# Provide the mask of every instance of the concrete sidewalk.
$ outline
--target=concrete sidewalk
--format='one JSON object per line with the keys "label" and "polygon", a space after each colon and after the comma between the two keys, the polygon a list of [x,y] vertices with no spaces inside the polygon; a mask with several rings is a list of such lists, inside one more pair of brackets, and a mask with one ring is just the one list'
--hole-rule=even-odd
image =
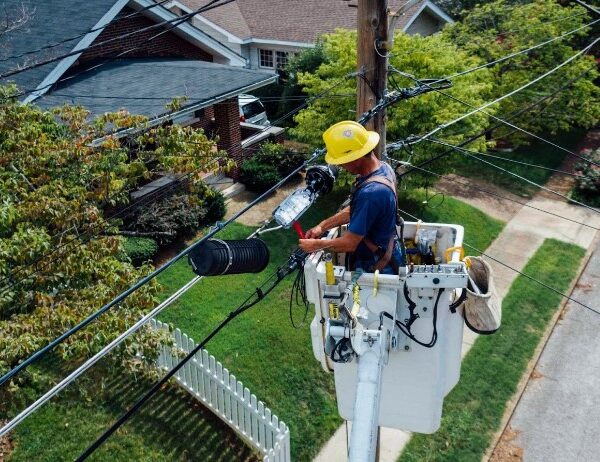
{"label": "concrete sidewalk", "polygon": [[[600,441],[597,428],[600,421],[600,389],[599,385],[600,352],[600,316],[576,304],[568,302],[565,313],[552,332],[529,381],[491,460],[515,460],[552,462],[557,461],[595,461],[600,459]],[[594,251],[571,296],[600,312],[600,240]]]}
{"label": "concrete sidewalk", "polygon": [[[497,238],[485,252],[488,255],[508,264],[515,269],[521,271],[546,238],[554,238],[566,242],[575,244],[587,249],[592,244],[597,230],[522,206],[516,213]],[[547,198],[538,194],[527,204],[600,229],[600,215],[583,208]],[[383,428],[381,434],[381,462],[395,462],[410,439],[410,433],[393,429]],[[313,461],[318,462],[343,462],[347,460],[347,449],[346,426],[342,424]],[[516,272],[494,261],[489,261],[494,270],[495,284],[499,296],[503,298],[518,275]],[[463,357],[469,350],[478,336],[465,328],[463,342]],[[466,247],[466,254],[470,253]]]}

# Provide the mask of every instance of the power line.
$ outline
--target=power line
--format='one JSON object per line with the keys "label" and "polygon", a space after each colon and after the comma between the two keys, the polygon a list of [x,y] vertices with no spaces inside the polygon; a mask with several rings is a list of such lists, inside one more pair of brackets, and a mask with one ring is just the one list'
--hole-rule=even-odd
{"label": "power line", "polygon": [[222,322],[216,327],[195,347],[165,375],[159,380],[139,399],[115,422],[82,453],[76,460],[78,462],[86,460],[96,450],[119,428],[124,424],[149,400],[188,362],[215,336],[236,317],[257,304],[267,296],[286,276],[299,269],[300,263],[297,259],[286,266],[279,267],[277,271],[272,275],[243,302],[237,308],[230,312]]}
{"label": "power line", "polygon": [[[478,112],[480,112],[497,121],[540,141],[567,153],[572,156],[591,163],[595,161],[586,158],[543,137],[540,136],[486,111],[483,111],[474,105],[436,88],[435,88],[411,75],[398,70],[392,66],[389,67],[397,73],[414,81],[450,99],[466,106]],[[572,176],[572,173],[562,172]],[[546,168],[541,166],[538,168]]]}
{"label": "power line", "polygon": [[[0,59],[0,62],[4,62],[13,59],[18,59],[25,56],[38,53],[67,43],[80,38],[84,37],[88,34],[103,30],[108,27],[111,23],[106,23],[108,24],[98,27],[92,28],[87,31],[71,37],[49,44],[43,46],[36,49],[27,51]],[[123,20],[140,15],[145,11],[147,11],[170,1],[172,0],[161,0],[153,4],[142,8],[134,12],[117,19],[119,20]]]}
{"label": "power line", "polygon": [[443,141],[436,138],[428,138],[430,142],[442,145],[454,149],[470,158],[475,159],[509,175],[513,176],[541,189],[564,199],[568,201],[588,209],[596,213],[600,214],[600,210],[578,201],[551,189],[545,186],[541,185],[518,174],[510,171],[474,155],[472,153],[479,154],[479,152],[466,149]]}
{"label": "power line", "polygon": [[[221,0],[210,0],[206,5],[196,10],[181,16],[172,19],[159,22],[155,24],[102,41],[79,50],[74,50],[70,52],[66,53],[16,69],[11,70],[0,74],[0,79],[6,78],[55,62],[59,61],[68,57],[74,56],[90,50],[94,49],[112,42],[124,39],[140,33],[159,28],[167,24],[177,23],[176,26],[198,14],[205,11]],[[222,0],[224,2],[214,7],[220,6],[235,0]]]}
{"label": "power line", "polygon": [[[466,242],[463,242],[463,245],[494,261],[511,270],[521,275],[547,289],[591,311],[595,313],[600,315],[600,311],[598,311],[591,307],[567,295],[555,288],[531,276],[516,269],[494,257],[491,256],[471,245]],[[423,221],[411,213],[410,213],[402,209],[398,209],[403,213],[408,216],[418,221]]]}
{"label": "power line", "polygon": [[[201,276],[195,276],[165,300],[145,315],[125,331],[104,347],[49,390],[43,395],[7,423],[0,430],[0,436],[4,435],[13,429],[30,415],[59,393],[100,360],[106,356],[113,350],[145,325],[149,321],[157,316],[165,309],[180,298],[199,282],[204,278]],[[270,221],[269,219],[262,226],[251,233],[247,238],[251,238],[260,233],[260,231],[267,227]]]}
{"label": "power line", "polygon": [[[565,89],[584,76],[596,68],[596,66],[594,65],[575,77],[571,79],[562,85],[552,93],[541,98],[525,107],[513,112],[505,117],[505,120],[512,120],[524,114],[543,103],[549,99],[553,98]],[[477,134],[458,144],[460,147],[465,146],[482,137],[503,125],[502,123],[497,123],[499,124],[484,129]],[[433,157],[419,164],[421,168],[432,163],[454,152],[454,149],[449,149],[444,152]],[[391,143],[386,146],[386,150],[392,150],[400,148],[404,146],[404,141]],[[399,175],[399,179],[415,170],[414,165],[405,172]]]}
{"label": "power line", "polygon": [[545,41],[520,51],[512,53],[508,55],[472,68],[438,79],[441,81],[445,79],[447,80],[451,80],[457,77],[471,73],[481,69],[486,68],[510,59],[517,56],[522,55],[551,43],[562,39],[579,31],[585,28],[590,27],[600,21],[600,18],[587,24],[565,33],[561,35]]}
{"label": "power line", "polygon": [[479,155],[499,160],[526,166],[557,173],[574,177],[580,177],[581,175],[566,171],[535,164],[525,162],[514,159],[493,155],[486,153],[479,153]]}
{"label": "power line", "polygon": [[[163,272],[205,241],[212,237],[275,191],[291,178],[309,165],[325,153],[325,149],[316,149],[310,157],[283,179],[245,206],[226,221],[218,223],[215,228],[198,241],[182,251],[163,265],[155,270],[121,293],[99,309],[40,349],[5,374],[0,379],[0,386],[29,365],[36,361],[72,335],[92,322],[104,313],[120,303],[137,290]],[[360,118],[365,122],[374,115],[376,111],[369,111]],[[291,115],[307,105],[307,101],[294,110],[283,116],[280,120]],[[321,95],[334,88],[333,84],[329,89],[324,90]]]}
{"label": "power line", "polygon": [[186,248],[166,263],[138,281],[109,302],[61,335],[52,341],[15,367],[0,378],[0,386],[19,372],[40,358],[48,352],[52,350],[59,344],[89,324],[111,308],[119,304],[130,295],[174,264],[208,239],[212,237],[275,191],[291,178],[312,163],[316,158],[324,153],[324,149],[317,149],[302,165],[295,169],[291,173],[258,197],[249,203],[227,220],[218,224],[197,242]]}
{"label": "power line", "polygon": [[422,142],[440,131],[445,129],[465,119],[478,112],[482,111],[488,107],[516,94],[536,83],[555,72],[587,52],[600,40],[600,38],[596,38],[588,45],[563,62],[541,75],[514,90],[499,97],[449,122],[439,125],[438,127],[424,135],[418,137],[413,143]]}
{"label": "power line", "polygon": [[475,185],[467,181],[462,180],[458,178],[454,178],[450,179],[447,175],[443,175],[418,166],[393,159],[388,157],[391,161],[399,166],[405,165],[422,172],[440,178],[444,178],[464,185],[471,189],[476,190],[501,199],[515,203],[520,205],[546,214],[551,215],[570,222],[595,230],[600,230],[600,228],[595,227],[586,223],[575,220],[553,212],[537,207],[533,206],[526,202],[521,201],[505,196],[484,188]]}

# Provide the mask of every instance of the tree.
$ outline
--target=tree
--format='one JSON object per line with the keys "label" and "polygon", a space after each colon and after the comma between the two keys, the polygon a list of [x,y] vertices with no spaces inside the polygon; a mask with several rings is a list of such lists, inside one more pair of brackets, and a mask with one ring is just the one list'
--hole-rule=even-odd
{"label": "tree", "polygon": [[[504,0],[497,1],[477,6],[460,21],[444,29],[443,36],[471,54],[489,62],[576,29],[590,22],[590,18],[581,6],[564,7],[553,0],[536,0],[525,5],[512,4]],[[572,80],[577,79],[557,95],[540,106],[541,110],[528,112],[514,122],[531,132],[551,134],[568,130],[575,126],[587,128],[595,125],[600,119],[600,89],[593,83],[598,75],[593,56],[582,56],[525,90],[499,103],[498,111],[501,116],[506,116],[550,94]],[[591,29],[585,28],[578,32],[528,53],[503,62],[489,69],[495,84],[491,96],[495,98],[510,92],[548,71],[575,54],[579,50],[589,43],[588,35]],[[517,132],[508,137],[513,144],[521,144],[527,141],[527,136]],[[502,128],[495,132],[495,137],[503,137],[514,131],[509,128]]]}
{"label": "tree", "polygon": [[[297,79],[309,96],[324,96],[311,103],[309,107],[298,114],[295,119],[298,125],[290,131],[300,140],[317,145],[322,145],[321,134],[333,123],[346,119],[356,119],[356,79],[347,77],[356,70],[356,32],[339,30],[323,37],[324,62],[313,72],[300,73]],[[441,34],[425,37],[397,33],[390,60],[395,69],[412,75],[418,78],[436,78],[443,77],[476,65],[480,60],[460,51]],[[422,134],[467,112],[464,106],[440,94],[432,92],[396,104],[388,109],[387,138],[389,142],[404,138],[412,134]],[[474,105],[480,105],[488,99],[493,87],[488,70],[482,70],[455,80],[453,87],[446,92]],[[476,114],[465,121],[458,130],[442,134],[447,139],[457,143],[489,126],[488,115]],[[388,85],[390,89],[396,86],[411,87],[417,84],[411,79],[391,70]],[[423,143],[415,148],[415,154],[410,160],[415,161],[439,151],[435,145]],[[485,140],[480,140],[474,147],[485,149]],[[331,93],[348,96],[326,97]]]}
{"label": "tree", "polygon": [[[16,98],[16,86],[0,87],[0,374],[5,372],[128,288],[151,270],[149,266],[138,268],[120,261],[122,238],[110,234],[118,228],[119,222],[104,218],[103,207],[127,203],[130,191],[156,171],[190,173],[190,184],[199,181],[201,170],[217,169],[222,155],[201,131],[175,125],[148,129],[130,139],[127,147],[114,136],[109,136],[96,148],[90,143],[111,129],[130,127],[145,128],[146,118],[122,112],[104,115],[90,121],[84,108],[66,106],[49,113],[31,105],[23,105]],[[56,352],[66,359],[77,359],[97,351],[139,318],[141,314],[156,303],[157,284],[147,284],[93,323],[93,327],[84,329],[61,344]],[[121,359],[131,366],[141,364],[136,350],[153,345],[156,339],[146,333],[144,341],[122,351]],[[19,374],[15,383],[24,383],[31,378],[31,374]]]}

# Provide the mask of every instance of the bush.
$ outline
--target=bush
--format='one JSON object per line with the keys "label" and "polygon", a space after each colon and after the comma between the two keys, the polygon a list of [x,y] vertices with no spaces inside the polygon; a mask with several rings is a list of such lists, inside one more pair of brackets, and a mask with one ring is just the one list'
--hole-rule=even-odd
{"label": "bush", "polygon": [[203,183],[199,183],[191,187],[192,192],[177,192],[170,196],[154,202],[135,211],[132,219],[124,226],[128,230],[143,233],[154,239],[161,245],[169,244],[178,240],[192,235],[205,225],[221,219],[224,215],[226,210],[222,194],[212,189]]}
{"label": "bush", "polygon": [[134,265],[139,265],[153,258],[156,254],[159,247],[157,242],[153,238],[137,237],[126,237],[123,242],[122,246],[124,254],[128,257]]}
{"label": "bush", "polygon": [[[588,163],[581,163],[577,165],[576,171],[582,175],[576,178],[576,184],[572,192],[572,196],[574,199],[594,207],[600,207],[600,168]],[[595,149],[597,150],[588,153],[587,158],[597,163],[600,163],[600,149]]]}
{"label": "bush", "polygon": [[250,190],[258,192],[263,192],[274,185],[303,163],[306,158],[306,154],[302,152],[287,150],[282,144],[274,143],[264,143],[254,157],[241,164],[241,180]]}

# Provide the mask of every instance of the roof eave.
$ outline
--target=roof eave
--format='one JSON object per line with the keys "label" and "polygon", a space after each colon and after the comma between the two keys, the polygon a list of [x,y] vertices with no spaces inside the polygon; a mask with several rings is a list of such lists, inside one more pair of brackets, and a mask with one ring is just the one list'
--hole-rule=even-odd
{"label": "roof eave", "polygon": [[272,75],[258,82],[228,92],[197,103],[193,103],[179,110],[161,115],[150,119],[143,129],[136,127],[124,129],[99,138],[92,141],[91,146],[96,147],[102,144],[106,140],[110,138],[122,138],[129,135],[134,134],[146,129],[151,128],[176,118],[182,117],[204,108],[214,105],[243,93],[265,86],[271,83],[275,83],[278,79],[278,75]]}

